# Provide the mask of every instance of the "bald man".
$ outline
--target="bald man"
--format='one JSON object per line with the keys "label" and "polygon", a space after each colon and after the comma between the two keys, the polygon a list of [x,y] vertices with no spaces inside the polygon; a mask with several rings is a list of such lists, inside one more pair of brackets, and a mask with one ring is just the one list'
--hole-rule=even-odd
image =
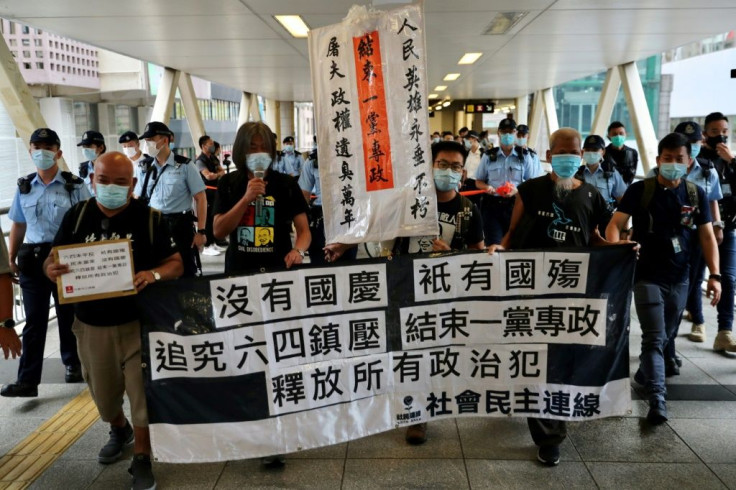
{"label": "bald man", "polygon": [[[133,488],[154,488],[155,484],[150,461],[151,451],[141,363],[140,321],[133,295],[75,303],[75,318],[72,330],[75,334],[84,377],[102,419],[110,424],[110,438],[98,455],[98,462],[105,464],[113,463],[122,456],[123,447],[134,441],[134,456],[130,470],[133,477]],[[96,197],[74,206],[66,214],[53,243],[55,246],[130,238],[135,272],[134,285],[139,294],[156,281],[175,279],[183,274],[183,262],[174,242],[161,225],[161,214],[140,201],[131,198],[136,182],[132,163],[123,153],[114,152],[101,155],[96,161],[92,179]],[[54,282],[70,271],[68,265],[56,263],[51,253],[44,263],[45,274]],[[127,393],[130,402],[133,426],[127,421],[122,409],[123,393]]]}
{"label": "bald man", "polygon": [[[550,148],[546,153],[546,159],[552,164],[552,173],[523,182],[518,188],[518,195],[513,208],[510,227],[501,244],[492,245],[488,251],[492,254],[495,250],[568,247],[580,247],[609,244],[599,234],[598,226],[604,226],[608,218],[607,206],[603,198],[595,187],[582,181],[575,179],[574,175],[581,164],[582,150],[582,140],[580,134],[572,128],[561,128],[550,136]],[[538,459],[544,465],[553,466],[559,463],[560,453],[559,446],[566,437],[566,426],[565,421],[529,418],[528,423],[533,440],[539,448]]]}

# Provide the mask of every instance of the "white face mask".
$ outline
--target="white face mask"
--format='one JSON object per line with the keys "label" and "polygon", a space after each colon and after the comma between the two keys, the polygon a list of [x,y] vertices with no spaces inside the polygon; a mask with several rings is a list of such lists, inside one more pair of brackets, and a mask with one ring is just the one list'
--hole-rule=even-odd
{"label": "white face mask", "polygon": [[157,157],[161,150],[161,148],[157,148],[157,144],[155,140],[146,140],[145,144],[146,146],[146,153],[153,158]]}
{"label": "white face mask", "polygon": [[125,155],[129,158],[131,158],[137,153],[137,149],[134,147],[124,147],[122,150]]}

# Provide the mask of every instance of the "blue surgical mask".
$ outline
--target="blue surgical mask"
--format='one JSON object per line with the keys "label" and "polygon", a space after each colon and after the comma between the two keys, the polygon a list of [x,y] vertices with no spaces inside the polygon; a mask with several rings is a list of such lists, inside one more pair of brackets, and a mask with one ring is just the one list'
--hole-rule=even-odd
{"label": "blue surgical mask", "polygon": [[586,164],[590,165],[594,165],[600,163],[601,159],[601,154],[597,152],[593,152],[585,151],[583,154],[583,158]]}
{"label": "blue surgical mask", "polygon": [[467,139],[464,139],[464,145],[467,150],[471,149],[471,141]]}
{"label": "blue surgical mask", "polygon": [[101,184],[95,183],[95,193],[97,201],[104,207],[111,210],[119,209],[127,203],[130,189],[128,186],[122,186],[114,184]]}
{"label": "blue surgical mask", "polygon": [[500,135],[500,141],[501,145],[505,146],[509,146],[513,145],[515,141],[515,137],[513,134],[509,133],[505,133]]}
{"label": "blue surgical mask", "polygon": [[294,152],[294,145],[284,145],[283,147],[283,151],[289,153],[290,153]]}
{"label": "blue surgical mask", "polygon": [[620,147],[624,145],[625,141],[625,136],[621,135],[617,135],[610,138],[611,141],[614,147]]}
{"label": "blue surgical mask", "polygon": [[521,138],[516,138],[516,144],[523,147],[524,146],[528,145],[527,144],[528,139],[525,137]]}
{"label": "blue surgical mask", "polygon": [[82,151],[84,159],[89,161],[93,161],[96,159],[97,155],[96,150],[92,148],[82,148]]}
{"label": "blue surgical mask", "polygon": [[684,163],[661,163],[659,167],[659,172],[662,177],[667,180],[677,180],[685,176],[687,172],[688,164]]}
{"label": "blue surgical mask", "polygon": [[435,186],[439,191],[445,192],[453,190],[456,190],[461,179],[463,173],[458,173],[449,168],[444,170],[436,168],[433,171]]}
{"label": "blue surgical mask", "polygon": [[169,149],[173,151],[175,147],[175,143],[174,142],[170,142],[168,146],[169,146]]}
{"label": "blue surgical mask", "polygon": [[40,150],[31,150],[31,158],[33,162],[37,169],[42,170],[47,170],[53,167],[56,163],[54,159],[56,153],[52,151],[39,149]]}
{"label": "blue surgical mask", "polygon": [[263,153],[254,153],[246,155],[246,163],[247,167],[250,171],[254,173],[259,172],[264,172],[268,169],[272,162],[272,158],[270,154],[261,152]]}
{"label": "blue surgical mask", "polygon": [[701,143],[694,143],[692,144],[691,145],[691,158],[696,158],[699,154],[701,150]]}
{"label": "blue surgical mask", "polygon": [[557,155],[552,155],[551,160],[551,165],[554,172],[559,178],[566,179],[572,177],[581,165],[581,160],[580,156],[572,154],[561,154]]}
{"label": "blue surgical mask", "polygon": [[440,142],[442,140],[438,137],[436,137],[432,139],[432,143],[435,144]]}
{"label": "blue surgical mask", "polygon": [[213,145],[211,145],[206,148],[208,154],[214,154],[215,152],[215,146]]}

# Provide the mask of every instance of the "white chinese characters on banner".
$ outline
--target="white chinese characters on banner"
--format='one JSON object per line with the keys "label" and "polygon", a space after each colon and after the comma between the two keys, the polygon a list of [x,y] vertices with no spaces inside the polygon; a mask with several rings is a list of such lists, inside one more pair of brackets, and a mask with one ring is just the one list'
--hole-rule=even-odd
{"label": "white chinese characters on banner", "polygon": [[426,58],[423,14],[420,6],[414,5],[387,12],[372,12],[363,7],[354,7],[342,23],[309,31],[309,45],[316,116],[318,123],[318,141],[326,242],[357,243],[389,240],[400,236],[432,236],[438,233],[436,202],[428,134]]}

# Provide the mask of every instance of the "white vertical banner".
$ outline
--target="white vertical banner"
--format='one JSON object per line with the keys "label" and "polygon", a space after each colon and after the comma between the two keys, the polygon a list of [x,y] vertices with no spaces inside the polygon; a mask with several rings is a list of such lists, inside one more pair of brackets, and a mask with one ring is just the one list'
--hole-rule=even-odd
{"label": "white vertical banner", "polygon": [[342,23],[313,30],[309,33],[310,60],[318,131],[319,162],[326,242],[357,243],[388,240],[401,236],[432,236],[438,233],[436,196],[433,182],[427,104],[426,54],[422,5],[412,5],[386,12],[372,11],[363,6],[354,6]]}

